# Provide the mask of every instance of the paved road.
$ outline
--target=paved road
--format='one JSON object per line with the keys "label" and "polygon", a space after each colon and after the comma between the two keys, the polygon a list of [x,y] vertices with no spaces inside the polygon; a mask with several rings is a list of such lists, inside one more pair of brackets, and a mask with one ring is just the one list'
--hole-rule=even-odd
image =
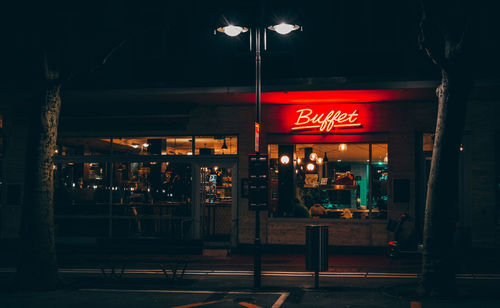
{"label": "paved road", "polygon": [[[274,273],[273,275],[263,276],[261,289],[253,291],[253,277],[245,273],[241,275],[236,273],[229,274],[220,272],[192,274],[179,281],[166,280],[160,272],[137,274],[127,273],[120,279],[104,278],[98,271],[94,273],[69,271],[63,271],[63,278],[69,283],[67,289],[50,292],[21,292],[9,285],[13,278],[14,273],[4,270],[0,274],[0,308],[45,307],[97,308],[168,307],[186,308],[195,307],[246,307],[250,308],[269,307],[347,307],[352,308],[367,307],[412,307],[411,291],[418,280],[414,277],[373,275],[364,276],[346,275],[342,276],[326,275],[321,277],[319,290],[313,289],[314,281],[312,276],[289,272]],[[456,299],[425,301],[420,307],[500,307],[500,296],[498,290],[500,277],[493,276],[459,279],[459,287],[461,292]],[[416,302],[413,307],[419,307]]]}

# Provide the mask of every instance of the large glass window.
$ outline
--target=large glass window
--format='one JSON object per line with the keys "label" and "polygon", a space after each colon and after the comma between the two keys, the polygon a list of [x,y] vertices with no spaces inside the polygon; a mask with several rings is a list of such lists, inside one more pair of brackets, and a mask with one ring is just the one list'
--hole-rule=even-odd
{"label": "large glass window", "polygon": [[[113,153],[115,155],[219,155],[236,155],[238,152],[238,139],[236,135],[224,136],[162,136],[140,137],[128,137],[98,138],[100,137],[86,138],[81,137],[75,138],[59,138],[57,153],[62,156],[83,156],[105,155]],[[193,153],[193,140],[195,140],[194,149]]]}
{"label": "large glass window", "polygon": [[237,154],[237,136],[195,136],[195,155],[218,155]]}
{"label": "large glass window", "polygon": [[[55,175],[55,195],[56,235],[61,236],[99,236],[128,237],[145,236],[184,239],[191,237],[192,223],[192,184],[191,155],[228,154],[237,154],[237,136],[154,136],[153,137],[59,138],[56,160]],[[211,222],[215,217],[219,222],[224,215],[224,231],[230,226],[230,217],[231,189],[232,184],[231,169],[219,168],[209,175],[217,174],[214,189],[207,192],[211,197],[206,208],[212,208]],[[218,234],[223,231],[213,231]],[[193,151],[196,143],[197,150]],[[167,156],[180,156],[171,158]]]}
{"label": "large glass window", "polygon": [[65,156],[70,156],[74,155],[79,156],[83,155],[85,156],[100,155],[109,154],[111,148],[110,139],[108,138],[59,138],[57,143],[58,147],[56,151],[58,155]]}
{"label": "large glass window", "polygon": [[173,136],[171,137],[125,137],[113,138],[113,152],[117,154],[150,155],[192,155],[192,136]]}
{"label": "large glass window", "polygon": [[269,145],[270,169],[270,215],[277,217],[314,217],[348,219],[363,219],[376,218],[385,219],[387,215],[387,170],[388,158],[387,144],[367,144],[355,143],[342,144],[315,144]]}

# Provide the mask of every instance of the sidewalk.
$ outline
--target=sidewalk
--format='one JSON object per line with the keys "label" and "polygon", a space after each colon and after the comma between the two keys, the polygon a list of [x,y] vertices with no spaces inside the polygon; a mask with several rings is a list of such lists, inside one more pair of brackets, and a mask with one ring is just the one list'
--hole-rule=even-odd
{"label": "sidewalk", "polygon": [[[377,254],[373,255],[361,254],[330,254],[328,260],[328,272],[373,272],[396,273],[421,273],[421,254],[407,254],[395,259],[391,259],[384,255]],[[189,265],[189,269],[216,270],[253,270],[254,255],[248,252],[237,253],[227,256],[215,256],[189,255],[195,262]],[[275,271],[305,271],[305,255],[297,253],[263,253],[261,257],[262,261],[262,270]],[[500,259],[493,255],[480,255],[458,261],[457,274],[500,274]],[[61,267],[94,267],[102,259],[106,259],[106,254],[80,254],[59,254],[58,259]],[[142,267],[149,267],[153,264],[167,259],[172,256],[165,254],[124,254],[119,256],[131,264]]]}

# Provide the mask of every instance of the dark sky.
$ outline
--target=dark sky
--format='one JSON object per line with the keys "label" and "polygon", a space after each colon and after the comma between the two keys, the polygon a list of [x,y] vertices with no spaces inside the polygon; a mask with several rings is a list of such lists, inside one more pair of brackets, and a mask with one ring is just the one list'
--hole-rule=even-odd
{"label": "dark sky", "polygon": [[[289,20],[305,27],[303,32],[296,31],[286,37],[268,32],[268,50],[263,55],[263,84],[270,84],[288,80],[302,80],[306,78],[344,77],[354,80],[408,80],[439,79],[439,72],[419,48],[417,38],[420,13],[418,1],[386,0],[382,1],[360,0],[325,1],[265,1],[259,10],[256,1],[165,1],[101,1],[17,2],[4,5],[0,15],[4,43],[2,53],[2,88],[32,88],[41,77],[42,49],[48,50],[61,68],[68,88],[186,87],[209,86],[252,85],[254,78],[254,54],[248,50],[248,34],[234,39],[221,34],[213,36],[213,30],[227,20],[244,25],[254,26],[259,20],[265,26],[284,20]],[[496,54],[499,47],[497,14],[492,10],[475,2],[470,10],[471,30],[470,40],[476,78],[497,79],[500,66]],[[105,65],[99,64],[115,48]]]}

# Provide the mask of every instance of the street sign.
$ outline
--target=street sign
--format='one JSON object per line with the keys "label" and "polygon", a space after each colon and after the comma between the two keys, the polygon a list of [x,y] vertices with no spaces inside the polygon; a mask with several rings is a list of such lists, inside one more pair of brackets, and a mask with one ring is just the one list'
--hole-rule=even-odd
{"label": "street sign", "polygon": [[268,156],[260,154],[250,154],[249,157],[249,179],[248,194],[249,210],[263,210],[267,209],[268,203]]}

